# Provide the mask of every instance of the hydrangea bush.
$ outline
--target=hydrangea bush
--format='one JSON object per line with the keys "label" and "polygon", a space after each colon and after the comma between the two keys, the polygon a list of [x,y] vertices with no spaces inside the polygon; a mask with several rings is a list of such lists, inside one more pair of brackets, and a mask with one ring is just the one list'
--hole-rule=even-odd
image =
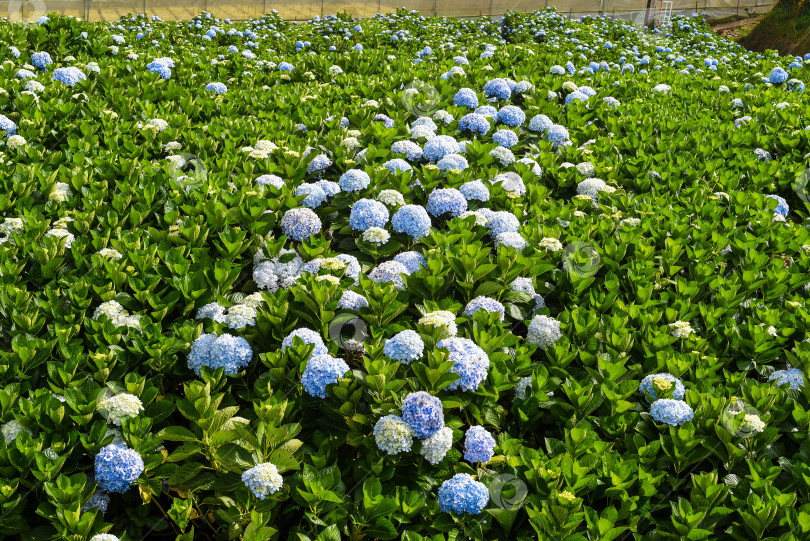
{"label": "hydrangea bush", "polygon": [[808,343],[810,263],[807,176],[810,143],[805,58],[750,53],[712,33],[701,17],[674,17],[669,34],[605,17],[570,19],[550,9],[493,20],[426,17],[405,9],[356,21],[344,13],[293,25],[274,13],[236,24],[207,13],[176,23],[137,14],[106,25],[51,14],[31,24],[0,23],[0,430],[0,537],[11,539],[137,540],[528,539],[808,539],[810,534]]}

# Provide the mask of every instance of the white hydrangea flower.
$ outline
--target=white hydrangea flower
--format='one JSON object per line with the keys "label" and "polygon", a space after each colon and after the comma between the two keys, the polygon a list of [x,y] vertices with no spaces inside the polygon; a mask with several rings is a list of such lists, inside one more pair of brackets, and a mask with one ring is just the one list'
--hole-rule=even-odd
{"label": "white hydrangea flower", "polygon": [[168,122],[162,119],[156,118],[148,121],[146,125],[147,128],[153,128],[160,132],[164,131],[168,126]]}
{"label": "white hydrangea flower", "polygon": [[515,399],[525,400],[525,398],[527,389],[530,387],[532,378],[531,376],[527,376],[522,378],[518,382],[515,387]]}
{"label": "white hydrangea flower", "polygon": [[423,441],[421,453],[430,464],[435,465],[442,461],[446,454],[452,446],[453,441],[453,437],[452,429],[445,426]]}
{"label": "white hydrangea flower", "polygon": [[559,321],[544,315],[537,315],[532,320],[528,328],[527,341],[530,344],[536,344],[544,349],[554,344],[562,335]]}
{"label": "white hydrangea flower", "polygon": [[60,182],[57,182],[54,188],[49,195],[49,199],[59,202],[63,202],[73,195],[68,184]]}
{"label": "white hydrangea flower", "polygon": [[75,239],[74,235],[67,230],[62,228],[54,228],[46,232],[45,236],[50,236],[58,237],[66,239],[65,247],[69,249]]}
{"label": "white hydrangea flower", "polygon": [[104,248],[96,252],[103,257],[117,260],[123,257],[121,253],[114,249],[108,248]]}
{"label": "white hydrangea flower", "polygon": [[13,149],[18,148],[27,144],[27,140],[23,137],[19,135],[11,135],[7,140],[7,144],[8,148]]}
{"label": "white hydrangea flower", "polygon": [[278,148],[276,144],[271,141],[267,140],[259,140],[254,146],[255,149],[263,152],[270,153]]}
{"label": "white hydrangea flower", "polygon": [[230,328],[238,330],[248,326],[254,326],[257,315],[255,308],[243,304],[230,307],[224,321]]}
{"label": "white hydrangea flower", "polygon": [[128,417],[137,417],[144,409],[141,401],[137,396],[127,393],[121,393],[98,402],[98,409],[107,413],[107,417],[109,422],[117,426],[121,426],[122,420]]}
{"label": "white hydrangea flower", "polygon": [[364,241],[372,243],[379,246],[384,245],[390,238],[390,233],[382,228],[373,226],[364,231],[362,237]]}
{"label": "white hydrangea flower", "polygon": [[16,438],[20,432],[24,431],[31,435],[31,431],[24,427],[16,418],[1,426],[0,431],[7,446],[11,444]]}
{"label": "white hydrangea flower", "polygon": [[387,206],[397,207],[405,205],[404,197],[399,191],[391,189],[387,189],[381,191],[377,197],[377,200]]}
{"label": "white hydrangea flower", "polygon": [[418,322],[419,325],[438,327],[444,328],[448,332],[449,336],[456,336],[458,331],[455,321],[455,316],[452,312],[441,310],[438,311],[430,312],[423,316]]}
{"label": "white hydrangea flower", "polygon": [[554,252],[564,249],[561,243],[558,239],[546,237],[542,239],[539,245],[543,248],[547,249]]}
{"label": "white hydrangea flower", "polygon": [[689,322],[677,321],[669,325],[672,329],[671,333],[673,337],[680,338],[685,338],[695,333],[692,327]]}

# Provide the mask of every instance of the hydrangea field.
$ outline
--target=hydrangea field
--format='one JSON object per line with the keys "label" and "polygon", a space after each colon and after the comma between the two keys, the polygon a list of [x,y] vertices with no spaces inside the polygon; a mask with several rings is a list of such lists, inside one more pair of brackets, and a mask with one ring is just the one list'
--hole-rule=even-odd
{"label": "hydrangea field", "polygon": [[344,14],[294,25],[273,14],[233,25],[208,13],[180,23],[134,15],[106,25],[51,14],[32,24],[0,25],[0,539],[85,541],[202,540],[356,541],[810,539],[810,392],[803,381],[810,355],[810,198],[810,102],[805,91],[810,59],[751,53],[711,32],[702,17],[675,17],[671,28],[652,31],[606,17],[571,20],[550,9],[493,20],[429,18],[404,10],[359,21]]}

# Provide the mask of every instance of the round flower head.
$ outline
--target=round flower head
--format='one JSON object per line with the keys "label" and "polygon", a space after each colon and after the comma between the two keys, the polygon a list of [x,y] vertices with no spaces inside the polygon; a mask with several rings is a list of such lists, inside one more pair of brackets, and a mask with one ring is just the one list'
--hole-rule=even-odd
{"label": "round flower head", "polygon": [[261,186],[272,186],[279,190],[283,189],[284,182],[281,178],[275,175],[262,175],[256,178],[255,182]]}
{"label": "round flower head", "polygon": [[779,196],[775,195],[766,195],[766,198],[773,199],[777,201],[777,205],[773,212],[786,218],[789,212],[789,207],[785,199]]}
{"label": "round flower head", "polygon": [[31,57],[31,64],[38,69],[44,70],[47,69],[47,66],[53,63],[51,56],[46,52],[34,52]]}
{"label": "round flower head", "polygon": [[307,168],[307,174],[321,174],[334,163],[324,154],[319,154],[310,162]]}
{"label": "round flower head", "polygon": [[224,83],[218,82],[211,82],[206,85],[205,90],[210,92],[214,92],[217,95],[223,94],[227,91],[227,87]]}
{"label": "round flower head", "polygon": [[426,207],[427,212],[432,215],[437,217],[448,213],[454,217],[459,215],[467,210],[467,201],[460,191],[452,188],[441,188],[435,190],[429,195]]}
{"label": "round flower head", "polygon": [[408,275],[409,273],[407,268],[401,263],[392,260],[384,262],[378,265],[369,273],[368,277],[372,280],[378,283],[382,283],[393,282],[396,286],[405,287],[404,281],[401,275],[403,274]]}
{"label": "round flower head", "polygon": [[435,465],[439,464],[443,459],[452,446],[453,442],[453,433],[451,428],[444,427],[437,431],[431,436],[422,442],[422,446],[421,453],[430,464]]}
{"label": "round flower head", "polygon": [[511,96],[511,90],[506,80],[500,78],[496,78],[489,81],[485,84],[483,89],[486,97],[493,97],[502,100],[508,100]]}
{"label": "round flower head", "polygon": [[422,158],[423,152],[422,148],[414,142],[405,140],[406,141],[398,141],[392,144],[391,151],[394,154],[405,154],[407,161],[418,161]]}
{"label": "round flower head", "polygon": [[337,307],[339,309],[347,309],[357,311],[370,305],[364,296],[347,289],[343,293]]}
{"label": "round flower head", "polygon": [[390,455],[394,455],[403,452],[411,451],[413,436],[413,432],[410,425],[404,421],[398,415],[388,415],[379,419],[375,425],[374,430],[374,435],[377,447]]}
{"label": "round flower head", "polygon": [[425,145],[423,153],[424,158],[433,163],[434,163],[442,159],[446,154],[458,154],[460,151],[459,145],[455,139],[446,135],[440,135],[430,138]]}
{"label": "round flower head", "polygon": [[450,337],[437,342],[437,347],[446,349],[450,352],[449,359],[454,363],[450,370],[461,377],[451,383],[446,389],[455,390],[460,388],[465,391],[475,391],[486,378],[490,362],[486,352],[469,339],[457,337]]}
{"label": "round flower head", "polygon": [[342,191],[338,183],[326,180],[321,180],[315,183],[323,191],[327,198],[332,197]]}
{"label": "round flower head", "polygon": [[526,118],[525,114],[518,106],[508,105],[501,108],[498,113],[497,120],[501,123],[513,127],[520,126],[525,122]]}
{"label": "round flower head", "polygon": [[[120,541],[118,537],[114,535],[110,534],[95,534],[89,541]],[[109,501],[109,496],[106,496],[107,502]],[[106,512],[106,505],[105,510]]]}
{"label": "round flower head", "polygon": [[86,80],[86,76],[82,71],[75,67],[64,67],[62,68],[57,68],[54,72],[52,79],[55,81],[59,81],[68,86],[74,86],[79,80]]}
{"label": "round flower head", "polygon": [[467,431],[465,437],[465,446],[464,459],[470,462],[478,462],[485,463],[489,462],[494,454],[495,440],[488,431],[480,426],[471,426]]}
{"label": "round flower head", "polygon": [[455,95],[453,101],[454,105],[459,106],[466,107],[469,109],[474,109],[478,107],[479,101],[475,91],[469,88],[461,88]]}
{"label": "round flower head", "polygon": [[306,195],[302,203],[304,206],[312,209],[316,208],[326,201],[326,195],[322,189],[316,184],[309,184],[305,183],[298,186],[295,191],[295,197]]}
{"label": "round flower head", "polygon": [[429,117],[424,116],[418,118],[411,123],[411,128],[421,127],[425,127],[431,131],[437,131],[438,127],[433,120]]}
{"label": "round flower head", "polygon": [[305,328],[300,328],[293,331],[283,339],[281,347],[282,351],[293,346],[293,339],[296,337],[300,338],[304,344],[313,344],[315,347],[312,352],[312,356],[328,355],[328,350],[319,334],[311,329]]}
{"label": "round flower head", "polygon": [[494,107],[490,105],[485,105],[477,108],[474,112],[488,118],[496,119],[497,117],[498,110]]}
{"label": "round flower head", "polygon": [[780,386],[785,384],[789,384],[791,389],[798,389],[803,387],[803,374],[800,369],[792,368],[787,370],[779,370],[775,371],[769,376],[768,381],[775,381],[775,385]]}
{"label": "round flower head", "polygon": [[243,368],[249,365],[253,352],[248,342],[243,338],[225,334],[219,337],[215,334],[202,334],[193,344],[187,358],[188,366],[199,376],[201,367],[205,366],[212,369],[223,368],[226,375],[235,375]]}
{"label": "round flower head", "polygon": [[562,337],[559,321],[544,315],[537,315],[532,320],[528,328],[527,341],[530,344],[536,344],[544,349],[550,346],[553,346],[556,341]]}
{"label": "round flower head", "polygon": [[479,296],[469,302],[466,306],[463,313],[464,316],[471,317],[479,310],[483,310],[490,313],[498,313],[501,321],[503,321],[505,316],[505,309],[502,303],[494,299],[484,296]]}
{"label": "round flower head", "polygon": [[493,134],[492,140],[500,146],[509,148],[515,146],[518,142],[518,136],[513,131],[504,129],[500,130]]}
{"label": "round flower head", "polygon": [[396,207],[403,206],[405,203],[404,196],[399,191],[391,189],[381,190],[376,199],[387,206]]}
{"label": "round flower head", "polygon": [[161,79],[167,80],[171,78],[172,72],[170,67],[165,63],[158,61],[162,59],[158,59],[146,65],[148,71],[155,73],[159,75]]}
{"label": "round flower head", "polygon": [[11,444],[21,432],[27,432],[30,436],[31,431],[26,428],[16,419],[12,419],[11,421],[2,425],[0,429],[0,434],[2,434],[3,440],[7,446],[10,446]]}
{"label": "round flower head", "polygon": [[455,336],[458,330],[455,321],[455,316],[452,312],[441,310],[430,312],[426,314],[417,321],[419,325],[431,326],[435,328],[439,328],[443,330],[450,336]]}
{"label": "round flower head", "polygon": [[490,151],[489,154],[495,158],[501,165],[505,167],[510,165],[515,162],[515,157],[511,150],[505,147],[499,146]]}
{"label": "round flower head", "polygon": [[379,246],[386,244],[390,238],[390,233],[383,228],[372,226],[365,230],[362,235],[362,240]]}
{"label": "round flower head", "polygon": [[661,395],[665,395],[671,392],[671,397],[676,400],[683,400],[685,395],[685,389],[683,383],[677,378],[671,374],[667,373],[660,373],[646,376],[640,383],[639,389],[646,397],[651,396],[653,401],[658,400]]}
{"label": "round flower head", "polygon": [[254,326],[258,314],[255,308],[247,305],[242,304],[240,305],[235,305],[229,309],[224,321],[229,328],[236,330],[242,329],[249,326]]}
{"label": "round flower head", "polygon": [[422,357],[424,350],[424,343],[418,333],[412,330],[405,330],[396,334],[390,339],[386,341],[384,348],[384,354],[392,360],[399,361],[404,364],[408,364]]}
{"label": "round flower head", "polygon": [[779,67],[774,67],[771,71],[768,78],[768,81],[773,84],[780,84],[785,82],[788,78],[788,74],[783,68]]}
{"label": "round flower head", "polygon": [[554,148],[558,148],[560,146],[564,146],[570,143],[568,130],[563,126],[555,124],[548,128],[546,138],[553,144]]}
{"label": "round flower head", "polygon": [[482,136],[488,133],[491,127],[489,121],[485,116],[475,113],[470,113],[463,116],[458,123],[458,130],[464,132],[470,132],[476,135]]}
{"label": "round flower head", "polygon": [[512,172],[508,172],[497,175],[491,182],[494,184],[499,183],[504,190],[521,196],[526,194],[526,187],[521,177],[516,173]]}
{"label": "round flower head", "polygon": [[468,202],[474,200],[484,202],[488,201],[490,196],[488,187],[480,180],[468,181],[458,189]]}
{"label": "round flower head", "polygon": [[17,127],[15,123],[10,119],[4,115],[0,114],[0,130],[4,131],[7,137],[14,135]]}
{"label": "round flower head", "polygon": [[526,396],[526,391],[530,389],[531,385],[532,377],[527,375],[519,380],[515,387],[515,399],[524,400]]}
{"label": "round flower head", "polygon": [[577,195],[586,195],[591,198],[594,202],[598,202],[599,197],[599,193],[604,191],[609,193],[613,188],[607,185],[604,180],[593,177],[584,180],[577,185]]}
{"label": "round flower head", "polygon": [[283,479],[278,470],[277,466],[272,463],[262,463],[244,472],[241,477],[243,482],[253,493],[259,499],[264,500],[267,496],[280,490],[283,485]]}
{"label": "round flower head", "polygon": [[322,398],[326,398],[326,387],[328,384],[337,383],[345,373],[349,371],[348,365],[341,359],[333,357],[329,355],[313,355],[309,360],[302,376],[301,382],[305,390],[310,396]]}
{"label": "round flower head", "polygon": [[487,221],[486,227],[490,230],[490,234],[494,237],[501,233],[508,232],[518,233],[520,227],[520,223],[515,215],[507,211],[500,211],[493,213],[492,217]]}
{"label": "round flower head", "polygon": [[412,169],[411,165],[406,161],[400,158],[394,158],[384,163],[384,167],[392,173],[405,172],[411,171]]}
{"label": "round flower head", "polygon": [[321,230],[322,224],[320,219],[311,209],[305,208],[296,208],[287,210],[281,220],[281,228],[283,233],[295,241],[302,241],[308,238],[312,235],[317,235]]}
{"label": "round flower head", "polygon": [[[110,496],[100,489],[96,489],[90,498],[81,510],[82,513],[86,512],[97,507],[102,514],[106,513],[110,500]],[[99,538],[99,536],[94,536],[91,540]],[[105,535],[104,533],[99,535]]]}
{"label": "round flower head", "polygon": [[402,404],[402,419],[412,427],[415,436],[421,439],[428,438],[439,430],[444,427],[444,420],[442,404],[440,399],[423,391],[419,391],[407,395]]}
{"label": "round flower head", "polygon": [[101,489],[111,492],[120,493],[126,492],[144,470],[144,463],[140,454],[124,445],[116,444],[110,444],[99,451],[95,458],[95,478]]}
{"label": "round flower head", "polygon": [[417,252],[411,251],[403,252],[394,257],[394,261],[398,262],[404,265],[408,271],[408,274],[419,271],[421,267],[427,267],[427,261],[424,256]]}
{"label": "round flower head", "polygon": [[670,399],[661,399],[653,402],[650,411],[650,415],[655,421],[674,426],[680,425],[693,419],[694,413],[691,407],[685,401]]}
{"label": "round flower head", "polygon": [[418,205],[404,205],[393,215],[391,222],[394,230],[398,233],[404,233],[410,236],[415,240],[428,235],[431,225],[431,221],[426,209]]}
{"label": "round flower head", "polygon": [[125,418],[138,416],[144,409],[141,401],[137,396],[127,393],[121,393],[105,399],[98,404],[98,409],[106,412],[108,421],[117,426],[121,426],[122,420]]}
{"label": "round flower head", "polygon": [[358,192],[368,187],[370,183],[370,178],[368,174],[361,170],[355,169],[351,169],[342,174],[338,182],[341,189],[345,192]]}
{"label": "round flower head", "polygon": [[384,228],[389,219],[389,211],[383,203],[370,199],[360,199],[352,205],[350,215],[350,225],[354,230],[365,231],[372,227]]}
{"label": "round flower head", "polygon": [[462,155],[452,153],[444,156],[437,164],[438,168],[443,171],[453,171],[458,172],[466,170],[469,166],[468,161]]}
{"label": "round flower head", "polygon": [[469,474],[459,473],[442,484],[438,491],[438,498],[440,509],[444,512],[450,512],[458,514],[468,514],[477,515],[484,509],[489,501],[489,491],[484,484],[474,480]]}

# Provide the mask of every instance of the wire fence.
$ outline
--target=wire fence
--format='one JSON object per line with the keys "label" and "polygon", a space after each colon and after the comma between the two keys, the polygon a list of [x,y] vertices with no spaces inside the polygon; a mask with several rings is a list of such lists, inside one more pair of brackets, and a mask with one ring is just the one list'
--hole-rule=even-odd
{"label": "wire fence", "polygon": [[[293,21],[305,21],[335,13],[346,12],[357,18],[368,18],[377,13],[391,13],[402,7],[418,11],[424,16],[476,17],[480,16],[499,17],[510,11],[529,12],[553,6],[559,12],[575,18],[585,15],[599,16],[606,15],[617,19],[630,20],[643,24],[648,4],[645,0],[368,0],[300,0],[282,3],[272,0],[234,0],[226,2],[206,0],[11,0],[0,2],[0,14],[6,14],[10,21],[32,22],[42,15],[52,12],[78,17],[91,21],[115,21],[128,14],[156,15],[165,20],[188,20],[203,11],[211,12],[215,17],[237,21],[258,18],[274,9],[285,19]],[[722,17],[737,14],[742,15],[767,12],[777,3],[773,0],[673,0],[672,14],[706,13],[709,17]],[[662,4],[661,0],[653,0],[650,13],[660,12]]]}

